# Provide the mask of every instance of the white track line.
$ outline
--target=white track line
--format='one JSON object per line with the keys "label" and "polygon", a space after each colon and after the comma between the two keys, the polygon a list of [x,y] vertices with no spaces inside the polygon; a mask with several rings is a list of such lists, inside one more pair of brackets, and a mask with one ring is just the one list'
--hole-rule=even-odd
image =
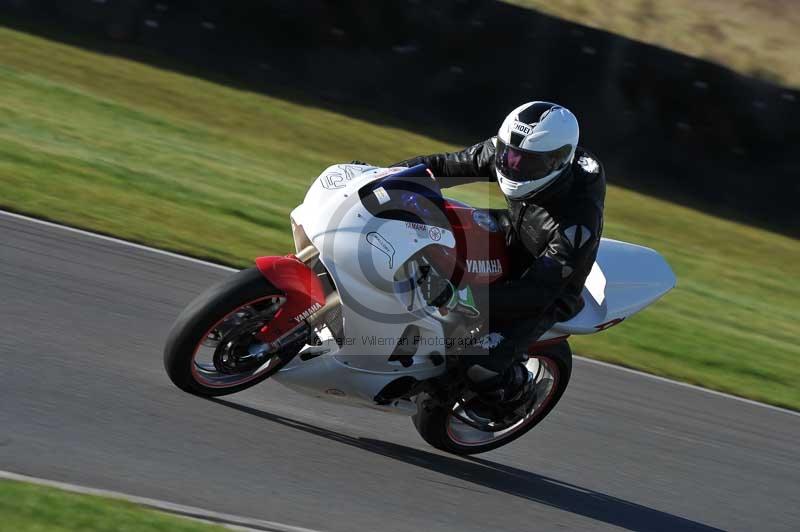
{"label": "white track line", "polygon": [[60,224],[31,217],[11,212],[0,210],[0,214],[11,218],[58,229],[77,234],[102,240],[168,257],[186,261],[230,272],[234,272],[238,271],[237,269],[188,256],[159,249],[109,236]]}
{"label": "white track line", "polygon": [[[46,226],[74,233],[115,243],[121,245],[202,265],[234,273],[236,269],[195,258],[108,236],[52,222],[42,220],[23,215],[0,210],[0,214],[8,217]],[[756,401],[686,383],[628,368],[576,355],[575,358],[585,362],[637,375],[646,378],[686,388],[764,408],[774,411],[800,417],[800,412],[798,412]]]}
{"label": "white track line", "polygon": [[7,471],[0,470],[0,479],[25,482],[59,489],[76,493],[127,501],[142,506],[173,514],[198,520],[212,524],[222,525],[235,530],[278,532],[320,532],[316,530],[281,523],[249,518],[211,511],[205,509],[172,503],[160,500],[136,496],[114,491],[93,488],[14,473]]}
{"label": "white track line", "polygon": [[674,380],[668,378],[647,373],[637,370],[594,359],[576,355],[572,357],[583,362],[589,363],[632,374],[665,383],[690,389],[728,399],[731,399],[751,405],[764,408],[789,415],[800,417],[800,412],[795,411],[780,407],[737,396],[692,384]]}

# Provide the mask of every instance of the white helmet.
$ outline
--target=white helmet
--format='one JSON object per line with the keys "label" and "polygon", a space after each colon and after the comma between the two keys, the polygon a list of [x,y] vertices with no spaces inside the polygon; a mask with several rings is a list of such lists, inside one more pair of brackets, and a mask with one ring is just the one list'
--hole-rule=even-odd
{"label": "white helmet", "polygon": [[503,193],[510,199],[514,200],[531,198],[555,182],[567,172],[573,160],[579,140],[579,127],[576,117],[569,110],[554,103],[536,101],[523,104],[510,113],[503,122],[498,133],[495,163],[498,182]]}

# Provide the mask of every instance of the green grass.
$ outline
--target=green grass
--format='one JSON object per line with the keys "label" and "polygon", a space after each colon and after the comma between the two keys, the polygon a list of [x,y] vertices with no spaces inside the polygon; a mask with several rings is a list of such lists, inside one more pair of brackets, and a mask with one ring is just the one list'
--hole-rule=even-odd
{"label": "green grass", "polygon": [[[288,213],[301,199],[308,184],[327,165],[356,158],[383,165],[411,155],[453,148],[422,136],[148,67],[134,62],[95,54],[0,28],[0,206],[229,264],[248,265],[253,256],[291,251]],[[573,345],[583,354],[800,410],[800,350],[797,346],[800,246],[796,240],[721,219],[615,187],[609,187],[606,235],[653,247],[665,255],[678,276],[678,287],[653,307],[604,334],[574,339]],[[474,189],[460,192],[462,198],[479,201],[487,195]]]}
{"label": "green grass", "polygon": [[225,528],[205,524],[147,509],[125,501],[72,493],[58,489],[14,481],[0,480],[0,531],[15,532],[143,532],[223,532]]}
{"label": "green grass", "polygon": [[800,88],[800,69],[797,62],[800,51],[800,33],[795,30],[800,22],[800,11],[795,0],[673,0],[665,1],[643,0],[563,0],[556,2],[548,0],[504,0],[510,3],[536,9],[547,14],[689,55],[721,64],[741,73]]}

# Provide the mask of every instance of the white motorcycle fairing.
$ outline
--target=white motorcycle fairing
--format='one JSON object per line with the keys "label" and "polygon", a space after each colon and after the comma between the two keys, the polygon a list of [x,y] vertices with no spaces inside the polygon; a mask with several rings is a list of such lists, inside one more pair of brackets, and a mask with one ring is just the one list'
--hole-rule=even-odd
{"label": "white motorcycle fairing", "polygon": [[[351,401],[360,405],[412,415],[416,412],[416,405],[409,400],[375,401],[385,387],[401,378],[428,379],[444,373],[445,336],[440,314],[407,287],[406,263],[423,248],[434,245],[456,248],[455,235],[448,229],[374,217],[361,201],[359,190],[367,184],[405,170],[401,168],[377,168],[363,165],[341,164],[328,167],[312,184],[302,204],[292,211],[291,216],[296,251],[312,245],[319,251],[319,259],[328,271],[340,294],[345,339],[340,347],[329,332],[320,331],[321,346],[308,346],[273,378],[291,389],[321,398]],[[541,340],[598,332],[616,324],[654,302],[675,286],[675,277],[665,260],[652,249],[604,238],[583,292],[585,305],[580,313],[568,321],[556,324]],[[415,340],[416,346],[410,365],[389,359],[395,351]],[[383,203],[386,192],[378,186],[373,193],[378,203]]]}

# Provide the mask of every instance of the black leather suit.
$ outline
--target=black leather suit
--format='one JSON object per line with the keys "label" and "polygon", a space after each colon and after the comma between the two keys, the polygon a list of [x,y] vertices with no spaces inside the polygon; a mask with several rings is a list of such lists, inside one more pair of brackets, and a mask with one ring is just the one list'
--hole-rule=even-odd
{"label": "black leather suit", "polygon": [[[484,349],[468,360],[469,365],[477,364],[488,370],[483,377],[474,379],[492,387],[498,383],[491,375],[502,374],[527,347],[556,322],[567,320],[582,309],[581,290],[595,260],[603,225],[603,213],[606,183],[602,165],[590,153],[578,147],[572,165],[560,179],[530,200],[507,200],[508,210],[498,213],[507,231],[507,243],[511,249],[513,264],[510,280],[489,285],[487,290],[476,292],[475,296],[482,313],[488,316],[490,334],[482,344]],[[457,152],[428,155],[404,161],[392,166],[412,166],[422,163],[429,167],[443,188],[480,181],[496,182],[494,159],[497,144],[493,138]]]}

